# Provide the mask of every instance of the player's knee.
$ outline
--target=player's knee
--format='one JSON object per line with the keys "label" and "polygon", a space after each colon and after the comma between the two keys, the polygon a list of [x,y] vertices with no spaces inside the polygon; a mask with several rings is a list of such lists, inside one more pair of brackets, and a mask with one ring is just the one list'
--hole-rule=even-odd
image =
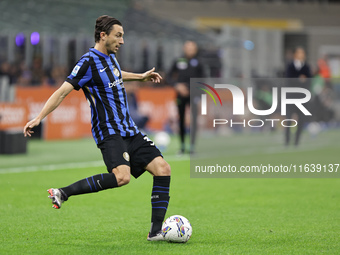
{"label": "player's knee", "polygon": [[169,164],[164,160],[163,160],[159,163],[159,167],[157,169],[157,175],[160,176],[170,176],[171,174],[171,168]]}
{"label": "player's knee", "polygon": [[130,181],[130,175],[126,174],[118,173],[116,174],[116,178],[118,186],[122,186],[128,184]]}
{"label": "player's knee", "polygon": [[118,166],[118,167],[113,169],[112,172],[113,174],[114,172],[117,182],[118,186],[122,186],[128,184],[130,181],[130,169],[129,167],[124,165],[125,166]]}

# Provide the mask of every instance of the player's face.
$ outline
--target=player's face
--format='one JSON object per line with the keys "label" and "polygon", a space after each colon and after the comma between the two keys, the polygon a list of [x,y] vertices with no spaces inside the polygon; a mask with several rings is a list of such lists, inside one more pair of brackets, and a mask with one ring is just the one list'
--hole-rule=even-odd
{"label": "player's face", "polygon": [[123,36],[124,34],[123,27],[119,25],[115,24],[114,26],[113,24],[113,28],[109,35],[107,35],[105,43],[106,51],[107,49],[108,54],[117,53],[121,45],[124,44]]}

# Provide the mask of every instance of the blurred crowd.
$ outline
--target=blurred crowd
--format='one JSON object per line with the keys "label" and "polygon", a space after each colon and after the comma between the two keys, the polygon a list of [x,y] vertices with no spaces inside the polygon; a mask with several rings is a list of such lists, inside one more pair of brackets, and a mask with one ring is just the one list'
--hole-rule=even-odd
{"label": "blurred crowd", "polygon": [[17,63],[11,64],[5,61],[0,62],[0,76],[7,76],[9,79],[9,84],[14,85],[26,87],[29,86],[59,86],[65,79],[68,74],[67,68],[63,66],[55,66],[50,69],[44,69],[42,66],[42,59],[38,57],[33,60],[32,66],[28,67],[24,61]]}
{"label": "blurred crowd", "polygon": [[[33,60],[31,65],[27,66],[23,60],[12,64],[6,61],[0,61],[0,77],[7,77],[8,82],[8,86],[19,86],[23,87],[36,86],[60,86],[71,71],[69,67],[63,66],[55,65],[50,68],[43,68],[42,57],[36,56]],[[331,110],[335,96],[334,89],[331,80],[331,71],[328,65],[327,56],[319,59],[317,63],[309,63],[306,57],[306,62],[310,68],[310,77],[312,80],[310,87],[316,105],[314,115],[317,121],[320,120],[328,121],[332,119],[334,115]],[[203,65],[202,77],[221,77],[221,62],[219,58],[218,50],[210,51],[198,49],[197,56],[198,61]],[[256,86],[256,99],[258,107],[263,109],[268,108],[271,104],[271,88],[264,84]],[[162,66],[156,67],[164,78],[161,85],[156,86],[165,86],[169,85],[177,88],[172,70],[162,70]],[[285,67],[277,76],[278,78],[283,77],[287,77],[287,68],[288,64],[294,62],[294,56],[293,52],[287,52],[285,62]],[[136,97],[132,95],[132,99],[131,105],[135,107],[137,112],[137,106]],[[130,93],[134,93],[138,90],[138,86],[131,86]],[[255,76],[251,78],[269,78],[267,77],[257,77]],[[180,61],[186,55],[181,56]],[[147,59],[146,54],[144,54],[144,58]],[[143,121],[148,122],[143,119]]]}
{"label": "blurred crowd", "polygon": [[[38,56],[33,59],[31,66],[27,66],[24,60],[14,63],[8,63],[10,62],[0,60],[0,76],[8,76],[10,85],[25,86],[59,86],[65,79],[71,70],[65,66],[55,65],[50,68],[43,68],[42,63],[42,59]],[[211,77],[220,77],[221,65],[218,51],[211,52],[199,50],[198,56],[205,65],[204,67],[206,74]],[[311,71],[312,77],[321,77],[327,81],[331,78],[331,74],[329,66],[328,67],[327,56],[319,59],[317,63],[311,63]],[[163,70],[161,65],[156,69],[166,77],[170,70]],[[285,61],[286,65],[293,60],[292,54],[287,53]],[[277,77],[286,77],[285,68],[277,73]],[[164,83],[172,83],[171,79],[165,79]],[[258,77],[255,73],[253,78],[269,78],[267,77]],[[210,62],[215,64],[213,66]],[[133,69],[128,71],[134,71]]]}

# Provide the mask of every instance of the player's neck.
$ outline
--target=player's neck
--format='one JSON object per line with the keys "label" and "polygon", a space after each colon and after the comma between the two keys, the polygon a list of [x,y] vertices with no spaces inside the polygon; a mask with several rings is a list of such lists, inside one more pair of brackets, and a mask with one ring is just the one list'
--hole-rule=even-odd
{"label": "player's neck", "polygon": [[106,55],[109,55],[107,50],[104,45],[100,44],[101,43],[96,43],[94,47],[94,49],[95,49]]}

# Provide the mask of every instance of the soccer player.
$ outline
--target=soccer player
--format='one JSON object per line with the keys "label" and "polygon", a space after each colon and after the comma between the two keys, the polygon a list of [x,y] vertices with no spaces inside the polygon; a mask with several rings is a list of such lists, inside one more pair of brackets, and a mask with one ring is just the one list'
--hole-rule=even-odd
{"label": "soccer player", "polygon": [[50,97],[37,117],[27,123],[24,129],[24,136],[31,136],[32,129],[40,124],[43,119],[56,108],[73,89],[78,90],[82,89],[91,108],[92,121],[92,133],[97,146],[101,151],[108,172],[92,176],[78,181],[68,186],[57,189],[53,188],[48,190],[54,208],[60,209],[63,203],[72,196],[120,187],[129,183],[132,174],[136,179],[147,170],[153,177],[153,187],[151,197],[152,212],[151,227],[147,240],[152,241],[162,241],[161,228],[167,209],[169,201],[170,171],[170,166],[163,158],[159,150],[147,136],[141,133],[130,116],[123,81],[151,81],[159,84],[162,77],[152,69],[142,74],[131,73],[122,71],[115,56],[119,49],[124,43],[123,37],[124,33],[122,25],[116,18],[105,15],[97,18],[95,28],[95,46],[82,56],[64,83]]}
{"label": "soccer player", "polygon": [[[174,60],[169,75],[171,81],[170,82],[174,83],[174,87],[177,93],[177,98],[176,100],[178,109],[179,119],[180,150],[179,153],[184,155],[185,151],[185,135],[186,131],[185,122],[185,111],[188,104],[190,107],[190,78],[200,78],[204,77],[203,72],[204,72],[203,67],[199,60],[197,56],[198,52],[198,48],[197,44],[193,41],[185,41],[183,48],[183,56]],[[197,102],[191,102],[191,113],[192,121],[190,133],[191,138],[190,143],[190,153],[193,153],[195,144],[197,124]]]}
{"label": "soccer player", "polygon": [[[294,58],[292,62],[288,64],[286,71],[286,78],[295,78],[295,80],[289,82],[289,86],[296,87],[302,87],[306,89],[310,90],[310,83],[308,79],[312,77],[311,70],[309,66],[306,62],[306,55],[305,50],[301,47],[297,47],[294,51]],[[294,141],[295,147],[299,145],[301,134],[305,123],[308,119],[304,115],[295,105],[287,105],[287,119],[292,119],[293,116],[297,117],[298,121],[297,128],[295,136],[295,143]],[[292,129],[288,126],[285,130],[285,145],[288,146],[290,142],[290,130]],[[292,93],[291,98],[299,98],[299,95],[295,93]],[[286,124],[290,127],[291,120]],[[309,107],[309,105],[306,106]]]}

